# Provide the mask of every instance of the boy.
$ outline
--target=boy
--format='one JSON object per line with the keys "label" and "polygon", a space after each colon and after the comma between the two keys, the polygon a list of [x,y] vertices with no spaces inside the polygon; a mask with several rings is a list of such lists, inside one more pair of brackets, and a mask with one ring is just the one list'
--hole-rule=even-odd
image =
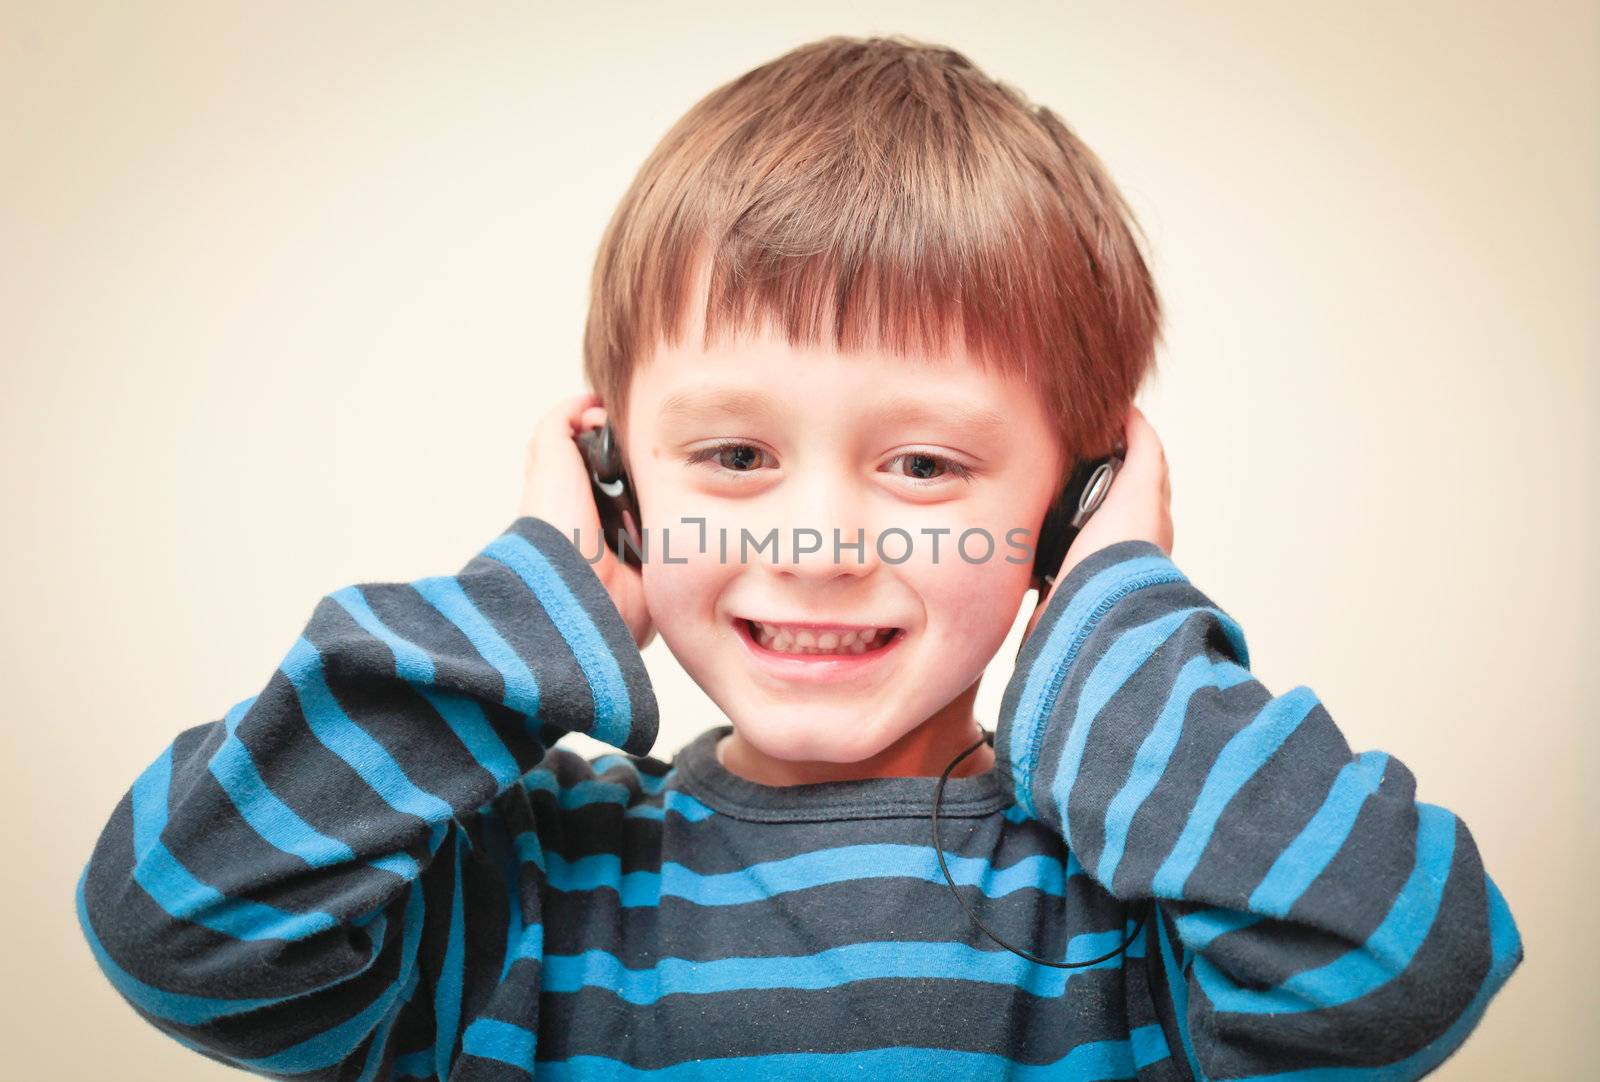
{"label": "boy", "polygon": [[[537,428],[518,517],[456,575],[347,587],[325,597],[263,691],[175,739],[115,809],[78,886],[79,921],[103,971],[147,1020],[204,1055],[265,1075],[302,1078],[1142,1078],[1418,1078],[1456,1049],[1523,955],[1517,929],[1462,822],[1416,799],[1411,772],[1379,751],[1355,755],[1309,688],[1274,696],[1250,675],[1243,632],[1173,565],[1165,463],[1157,438],[1131,403],[1158,340],[1158,303],[1119,196],[1094,158],[1063,126],[949,51],[899,39],[831,39],[800,48],[712,93],[667,135],[618,209],[597,261],[585,370],[598,393],[562,402]],[[991,745],[971,712],[977,683],[1028,590],[1027,561],[955,553],[959,538],[1037,529],[1073,460],[1103,455],[1120,434],[1127,462],[1032,617]],[[641,568],[597,546],[600,523],[573,436],[607,419],[622,442],[648,537]],[[659,718],[639,649],[657,633],[728,717],[665,763],[649,756]],[[586,761],[555,741],[580,730],[626,752]],[[777,530],[779,551],[740,559],[739,542]],[[962,907],[1041,961],[994,946]],[[928,845],[935,780],[941,785],[941,851]]]}

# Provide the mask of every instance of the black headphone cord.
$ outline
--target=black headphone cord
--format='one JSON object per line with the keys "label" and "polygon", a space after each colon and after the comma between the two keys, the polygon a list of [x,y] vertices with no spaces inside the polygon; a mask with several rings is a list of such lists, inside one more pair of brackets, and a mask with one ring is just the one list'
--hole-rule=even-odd
{"label": "black headphone cord", "polygon": [[950,774],[959,763],[988,741],[989,735],[986,731],[979,741],[958,755],[944,770],[937,784],[933,803],[932,820],[933,845],[942,871],[956,898],[976,926],[994,942],[1020,956],[1040,964],[1060,968],[1070,968],[1090,966],[1110,959],[1123,951],[1140,935],[1146,918],[1142,913],[1132,931],[1119,947],[1100,957],[1080,962],[1060,962],[1046,959],[1019,949],[1001,939],[981,922],[958,890],[948,869],[940,842],[938,812],[945,784]]}

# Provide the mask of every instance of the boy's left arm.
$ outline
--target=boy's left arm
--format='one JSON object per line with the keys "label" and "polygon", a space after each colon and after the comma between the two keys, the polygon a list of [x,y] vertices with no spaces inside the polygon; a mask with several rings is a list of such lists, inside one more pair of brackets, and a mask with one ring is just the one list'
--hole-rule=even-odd
{"label": "boy's left arm", "polygon": [[1123,902],[1153,902],[1143,932],[1152,988],[1164,990],[1189,1065],[1199,1079],[1288,1078],[1309,1067],[1343,1067],[1339,1079],[1419,1078],[1457,1048],[1523,956],[1519,932],[1464,823],[1446,809],[1415,800],[1415,779],[1403,763],[1377,750],[1355,755],[1317,697],[1302,685],[1275,697],[1251,675],[1241,628],[1188,581],[1156,543],[1127,539],[1090,553],[1060,580],[1027,638],[1004,696],[995,745],[1000,769],[1022,808],[1061,833],[1087,874]]}

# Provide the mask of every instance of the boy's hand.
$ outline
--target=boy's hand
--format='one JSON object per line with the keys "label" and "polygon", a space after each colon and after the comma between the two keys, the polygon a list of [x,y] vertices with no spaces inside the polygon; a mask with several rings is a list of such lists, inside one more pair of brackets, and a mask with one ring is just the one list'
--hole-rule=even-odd
{"label": "boy's hand", "polygon": [[1131,406],[1126,425],[1126,457],[1103,502],[1072,541],[1050,591],[1041,597],[1026,626],[1023,641],[1033,631],[1054,592],[1073,567],[1095,551],[1122,540],[1144,540],[1152,542],[1170,556],[1174,531],[1170,511],[1170,482],[1164,450],[1153,428],[1136,406]]}
{"label": "boy's hand", "polygon": [[571,541],[576,528],[581,552],[587,559],[599,543],[602,557],[590,566],[605,586],[640,650],[654,640],[655,628],[647,606],[640,571],[622,562],[601,540],[602,527],[582,453],[574,438],[579,432],[604,425],[607,415],[597,394],[587,393],[564,399],[542,417],[528,445],[524,471],[524,490],[517,514],[536,517],[558,528]]}

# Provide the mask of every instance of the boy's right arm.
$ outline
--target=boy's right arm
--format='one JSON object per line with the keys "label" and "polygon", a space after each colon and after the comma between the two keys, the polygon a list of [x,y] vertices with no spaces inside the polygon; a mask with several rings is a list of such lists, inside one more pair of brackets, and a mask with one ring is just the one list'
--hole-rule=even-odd
{"label": "boy's right arm", "polygon": [[[380,1063],[399,1017],[431,1023],[453,907],[434,905],[439,877],[450,878],[462,817],[482,808],[535,767],[562,732],[580,731],[631,754],[645,755],[657,738],[657,705],[634,637],[597,575],[560,528],[523,514],[454,576],[346,587],[323,598],[266,687],[215,722],[186,730],[143,772],[114,810],[77,885],[79,922],[104,973],[142,1016],[182,1043],[230,1064],[263,1073],[330,1079]],[[445,1071],[455,1054],[456,1034],[440,1032],[437,1062]]]}

